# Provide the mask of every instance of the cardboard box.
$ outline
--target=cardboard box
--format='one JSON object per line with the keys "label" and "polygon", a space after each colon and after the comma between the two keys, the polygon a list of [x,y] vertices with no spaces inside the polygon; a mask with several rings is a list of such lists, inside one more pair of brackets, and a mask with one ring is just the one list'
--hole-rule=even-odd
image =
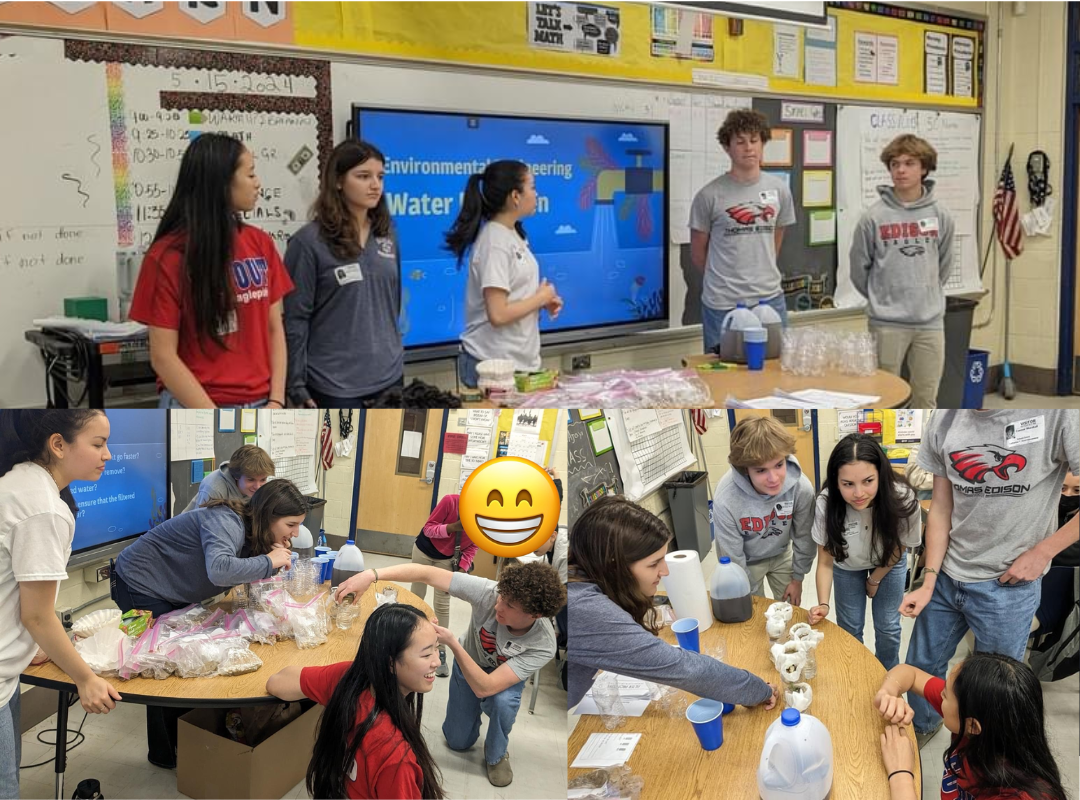
{"label": "cardboard box", "polygon": [[177,790],[190,797],[202,800],[213,798],[281,798],[304,779],[312,752],[318,720],[323,710],[318,704],[253,748],[233,741],[225,730],[223,709],[196,709],[181,717],[178,724]]}

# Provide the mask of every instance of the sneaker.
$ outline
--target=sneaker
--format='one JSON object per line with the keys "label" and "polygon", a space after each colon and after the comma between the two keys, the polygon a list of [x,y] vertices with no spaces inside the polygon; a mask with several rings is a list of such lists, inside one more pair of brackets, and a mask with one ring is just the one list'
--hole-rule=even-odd
{"label": "sneaker", "polygon": [[923,733],[916,731],[916,737],[919,749],[921,750],[938,732],[944,723],[940,720],[935,727],[931,731]]}
{"label": "sneaker", "polygon": [[494,786],[499,787],[503,787],[508,785],[512,782],[513,776],[508,754],[504,754],[502,758],[494,764],[487,764],[487,770],[489,782]]}
{"label": "sneaker", "polygon": [[448,677],[450,674],[450,669],[447,664],[445,651],[440,649],[440,665],[435,672],[436,676],[441,677]]}

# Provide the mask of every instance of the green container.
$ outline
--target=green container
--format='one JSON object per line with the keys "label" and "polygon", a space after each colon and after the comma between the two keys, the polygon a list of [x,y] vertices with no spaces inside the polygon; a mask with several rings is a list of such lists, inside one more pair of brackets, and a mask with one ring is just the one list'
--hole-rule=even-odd
{"label": "green container", "polygon": [[108,321],[107,297],[74,297],[64,299],[64,315],[70,318],[89,319],[101,321]]}

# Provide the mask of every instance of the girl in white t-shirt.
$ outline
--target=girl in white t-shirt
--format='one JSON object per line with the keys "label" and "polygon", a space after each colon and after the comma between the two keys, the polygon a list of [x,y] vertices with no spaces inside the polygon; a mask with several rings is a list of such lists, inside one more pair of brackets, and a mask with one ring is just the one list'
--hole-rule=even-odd
{"label": "girl in white t-shirt", "polygon": [[21,736],[19,721],[19,675],[31,664],[50,659],[74,680],[82,706],[88,713],[108,713],[122,697],[108,682],[93,673],[74,648],[53,610],[60,582],[67,578],[66,567],[71,551],[77,508],[68,484],[74,481],[98,481],[111,457],[107,444],[111,425],[102,410],[4,411],[0,412],[0,797],[17,797]]}
{"label": "girl in white t-shirt", "polygon": [[867,598],[871,599],[877,659],[889,670],[898,664],[901,633],[899,609],[905,586],[906,571],[905,548],[919,546],[921,539],[921,510],[914,491],[905,478],[894,472],[882,447],[866,434],[850,434],[839,441],[833,450],[827,466],[826,488],[818,495],[812,537],[818,545],[816,584],[820,604],[810,610],[811,625],[828,615],[830,595],[835,581],[837,624],[862,642]]}
{"label": "girl in white t-shirt", "polygon": [[461,210],[446,238],[446,246],[457,258],[459,268],[469,252],[469,271],[466,298],[466,316],[458,362],[459,382],[474,389],[478,381],[476,365],[483,360],[504,359],[513,361],[516,371],[532,372],[541,369],[539,326],[539,315],[542,308],[555,320],[563,304],[553,285],[540,277],[538,262],[529,248],[521,220],[536,212],[537,196],[534,177],[526,164],[519,161],[501,160],[490,163],[484,171],[470,176],[463,197]]}

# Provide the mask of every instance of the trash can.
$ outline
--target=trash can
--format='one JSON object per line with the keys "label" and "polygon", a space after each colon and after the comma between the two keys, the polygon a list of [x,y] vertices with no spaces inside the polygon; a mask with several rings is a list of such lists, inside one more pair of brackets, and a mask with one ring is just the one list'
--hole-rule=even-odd
{"label": "trash can", "polygon": [[711,548],[711,526],[709,522],[708,473],[703,471],[683,471],[665,483],[675,536],[678,550],[695,550],[702,560],[707,556]]}
{"label": "trash can", "polygon": [[969,409],[979,409],[983,407],[985,391],[988,378],[988,369],[989,351],[976,349],[970,349],[967,358],[962,408]]}
{"label": "trash can", "polygon": [[[308,511],[304,519],[303,523],[311,532],[313,537],[317,539],[319,534],[319,530],[323,527],[323,522],[326,500],[322,498],[308,495],[304,497],[308,504]],[[316,540],[315,544],[319,544]]]}
{"label": "trash can", "polygon": [[966,389],[966,376],[973,318],[977,301],[962,297],[947,297],[944,323],[945,345],[945,364],[937,398],[938,408],[961,408]]}

